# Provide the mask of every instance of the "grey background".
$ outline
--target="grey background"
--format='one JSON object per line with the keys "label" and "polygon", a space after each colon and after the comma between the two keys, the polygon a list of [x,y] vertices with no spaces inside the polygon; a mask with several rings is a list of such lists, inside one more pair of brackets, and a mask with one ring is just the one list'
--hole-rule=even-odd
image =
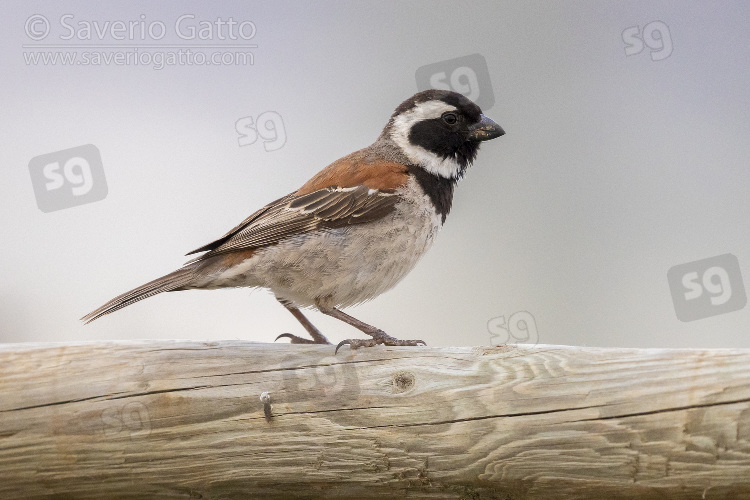
{"label": "grey background", "polygon": [[[348,312],[401,338],[422,338],[432,345],[489,345],[488,321],[525,310],[534,316],[540,342],[591,346],[750,347],[748,308],[687,323],[676,318],[666,274],[673,266],[728,253],[736,254],[745,277],[750,273],[750,178],[749,33],[746,26],[750,5],[745,2],[372,2],[316,2],[109,3],[77,2],[5,2],[0,25],[0,127],[2,167],[0,227],[3,237],[0,278],[0,338],[1,342],[152,338],[273,340],[280,332],[303,332],[297,322],[264,291],[232,290],[183,292],[159,295],[83,327],[77,318],[118,294],[172,270],[184,262],[183,254],[217,237],[265,203],[295,189],[325,164],[374,141],[395,106],[416,91],[415,70],[426,65],[479,52],[487,61],[496,102],[487,114],[504,127],[508,135],[484,145],[477,161],[457,190],[454,208],[434,248],[396,289]],[[197,19],[251,19],[257,27],[253,66],[177,66],[156,70],[148,66],[33,66],[24,63],[25,22],[33,14],[45,15],[54,25],[68,12],[76,21],[161,20],[169,27],[181,14],[192,13]],[[109,191],[105,200],[44,214],[37,207],[27,165],[32,157],[92,143],[100,150]],[[267,152],[260,142],[239,148],[236,121],[268,111],[280,113],[287,137],[283,148]],[[626,57],[622,31],[658,20],[668,25],[674,53],[654,62],[648,51]],[[350,327],[313,312],[310,318],[335,341],[357,334]]]}

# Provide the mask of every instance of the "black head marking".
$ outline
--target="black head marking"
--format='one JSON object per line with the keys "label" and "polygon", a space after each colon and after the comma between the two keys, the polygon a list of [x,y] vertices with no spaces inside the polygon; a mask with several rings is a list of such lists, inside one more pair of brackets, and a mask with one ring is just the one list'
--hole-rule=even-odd
{"label": "black head marking", "polygon": [[425,193],[430,199],[435,208],[436,213],[441,217],[443,225],[451,209],[454,190],[456,180],[439,176],[428,172],[420,167],[411,165],[408,167],[411,175],[413,175],[419,185]]}
{"label": "black head marking", "polygon": [[394,112],[381,137],[388,136],[392,129],[395,117],[407,112],[422,103],[430,101],[439,101],[456,108],[455,112],[444,113],[441,117],[423,120],[413,124],[408,137],[409,142],[435,154],[442,159],[450,158],[460,166],[454,176],[456,180],[462,178],[467,168],[474,161],[481,141],[469,140],[469,127],[481,121],[481,108],[464,96],[456,92],[434,89],[421,92],[416,94],[399,105]]}
{"label": "black head marking", "polygon": [[[394,140],[410,163],[408,166],[410,173],[430,200],[444,223],[451,208],[455,184],[463,175],[476,156],[482,141],[491,139],[504,133],[498,125],[482,115],[480,108],[468,98],[456,92],[434,89],[417,93],[400,104],[395,110],[378,140]],[[442,103],[448,106],[427,104],[421,108],[422,103]]]}
{"label": "black head marking", "polygon": [[479,121],[481,113],[481,109],[473,102],[461,94],[451,91],[430,89],[425,91],[419,92],[403,102],[397,107],[391,117],[391,123],[396,116],[405,112],[417,106],[418,104],[434,100],[439,100],[455,107],[469,116],[473,122]]}

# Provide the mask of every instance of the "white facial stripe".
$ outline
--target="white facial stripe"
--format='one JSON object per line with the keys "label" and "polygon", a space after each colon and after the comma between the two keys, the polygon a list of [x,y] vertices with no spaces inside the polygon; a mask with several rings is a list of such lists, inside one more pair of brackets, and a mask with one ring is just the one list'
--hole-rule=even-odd
{"label": "white facial stripe", "polygon": [[457,108],[442,101],[433,100],[420,103],[410,110],[398,116],[397,120],[402,121],[406,121],[409,125],[421,120],[437,118],[447,111],[456,111]]}
{"label": "white facial stripe", "polygon": [[410,161],[421,166],[431,173],[447,178],[454,178],[461,169],[460,165],[450,158],[444,159],[421,147],[411,144],[408,138],[412,125],[422,120],[438,118],[447,111],[457,111],[455,107],[440,101],[433,100],[421,103],[410,110],[398,116],[394,120],[390,138],[399,146]]}
{"label": "white facial stripe", "polygon": [[419,146],[413,145],[406,140],[402,143],[396,141],[410,161],[417,165],[421,165],[426,171],[444,178],[458,178],[461,167],[455,160],[448,158],[444,159],[429,151]]}

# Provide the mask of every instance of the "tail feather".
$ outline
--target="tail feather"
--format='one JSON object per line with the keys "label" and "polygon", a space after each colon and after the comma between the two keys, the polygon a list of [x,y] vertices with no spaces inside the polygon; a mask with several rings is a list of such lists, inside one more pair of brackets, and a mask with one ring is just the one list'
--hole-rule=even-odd
{"label": "tail feather", "polygon": [[173,272],[120,295],[93,311],[82,317],[81,319],[86,325],[100,317],[111,313],[139,301],[160,293],[179,289],[184,286],[190,283],[194,275],[194,266],[187,266]]}

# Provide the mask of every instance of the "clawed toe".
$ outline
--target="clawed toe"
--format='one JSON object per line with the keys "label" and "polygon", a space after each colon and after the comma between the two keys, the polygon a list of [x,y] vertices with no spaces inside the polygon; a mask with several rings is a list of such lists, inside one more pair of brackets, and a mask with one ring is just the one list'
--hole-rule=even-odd
{"label": "clawed toe", "polygon": [[340,348],[344,345],[351,344],[351,340],[347,339],[348,340],[341,341],[336,347],[335,352],[334,354],[336,355],[339,349]]}
{"label": "clawed toe", "polygon": [[428,344],[422,340],[400,340],[396,339],[396,343],[394,344],[385,344],[387,345],[408,346],[417,346],[421,345],[425,346]]}
{"label": "clawed toe", "polygon": [[373,347],[379,343],[374,339],[348,339],[339,343],[336,348],[335,355],[341,347],[345,345],[349,345],[351,349],[357,349],[361,347]]}
{"label": "clawed toe", "polygon": [[403,340],[397,339],[387,334],[383,330],[378,330],[373,334],[373,338],[377,344],[383,344],[389,346],[411,346],[426,345],[425,341],[419,340]]}
{"label": "clawed toe", "polygon": [[391,338],[393,340],[383,341],[384,345],[393,346],[410,346],[427,345],[423,340],[402,340]]}
{"label": "clawed toe", "polygon": [[[369,339],[347,339],[340,342],[336,347],[335,354],[337,354],[339,349],[345,345],[349,345],[351,349],[355,350],[364,347],[372,347],[377,345],[396,346],[410,346],[427,345],[423,340],[401,340],[390,336],[381,330],[377,330],[372,333],[373,338]],[[324,337],[322,343],[314,340],[303,338],[290,333],[282,333],[276,337],[275,342],[282,338],[289,338],[291,344],[330,344]]]}
{"label": "clawed toe", "polygon": [[315,344],[316,342],[312,340],[303,338],[289,333],[282,333],[274,340],[277,341],[281,338],[289,338],[291,344]]}
{"label": "clawed toe", "polygon": [[383,333],[380,335],[374,335],[374,338],[370,339],[348,339],[341,342],[336,346],[335,355],[341,347],[345,345],[349,345],[351,349],[357,349],[361,347],[372,347],[380,344],[388,346],[410,346],[427,345],[423,340],[400,340]]}

